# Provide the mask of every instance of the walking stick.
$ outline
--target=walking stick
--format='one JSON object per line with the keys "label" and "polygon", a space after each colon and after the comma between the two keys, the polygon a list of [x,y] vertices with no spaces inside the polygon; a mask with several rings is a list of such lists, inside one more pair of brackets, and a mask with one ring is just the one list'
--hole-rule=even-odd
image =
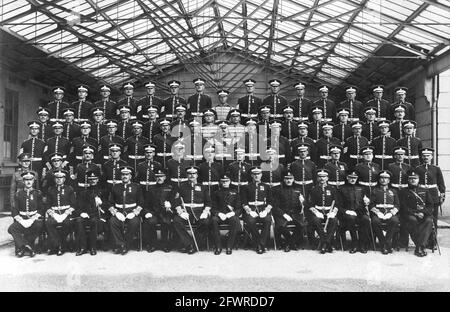
{"label": "walking stick", "polygon": [[[432,230],[434,238],[437,248],[437,249],[439,253],[440,256],[441,254],[440,247],[438,243],[437,236],[437,232],[434,224],[434,220],[433,219],[432,226]],[[433,245],[432,251],[434,254],[434,247]]]}
{"label": "walking stick", "polygon": [[[197,252],[199,252],[199,249],[195,235],[190,221],[190,218],[188,217],[187,221],[194,241]],[[183,198],[180,196],[182,206],[184,211],[187,212]]]}
{"label": "walking stick", "polygon": [[365,206],[367,213],[367,214],[369,218],[369,226],[371,234],[373,249],[375,251],[376,251],[374,235],[372,226],[372,222],[369,209],[368,210],[368,205],[365,205]]}

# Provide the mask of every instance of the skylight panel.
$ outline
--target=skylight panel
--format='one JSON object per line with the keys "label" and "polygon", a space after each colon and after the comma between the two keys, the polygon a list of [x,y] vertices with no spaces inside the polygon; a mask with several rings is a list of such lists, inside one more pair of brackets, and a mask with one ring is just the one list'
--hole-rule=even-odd
{"label": "skylight panel", "polygon": [[431,50],[433,49],[433,46],[425,44],[420,43],[422,42],[428,42],[432,41],[431,35],[430,37],[426,37],[418,34],[417,32],[411,31],[406,28],[394,37],[405,42],[414,42],[414,44],[426,49]]}
{"label": "skylight panel", "polygon": [[94,53],[95,52],[90,46],[83,44],[81,44],[69,49],[62,51],[59,56],[63,58],[78,57],[84,57]]}
{"label": "skylight panel", "polygon": [[304,10],[304,8],[296,3],[292,1],[283,1],[282,3],[281,12],[279,13],[283,14],[283,16],[287,17],[295,14]]}
{"label": "skylight panel", "polygon": [[346,58],[336,57],[330,57],[327,62],[339,68],[356,69],[359,65],[359,63],[358,63]]}
{"label": "skylight panel", "polygon": [[209,1],[207,0],[181,0],[182,3],[188,13],[192,12],[197,10],[203,6]]}
{"label": "skylight panel", "polygon": [[27,1],[21,0],[17,0],[19,1],[14,1],[3,5],[1,19],[0,21],[6,20],[25,12],[26,12],[31,9],[31,7],[28,3]]}

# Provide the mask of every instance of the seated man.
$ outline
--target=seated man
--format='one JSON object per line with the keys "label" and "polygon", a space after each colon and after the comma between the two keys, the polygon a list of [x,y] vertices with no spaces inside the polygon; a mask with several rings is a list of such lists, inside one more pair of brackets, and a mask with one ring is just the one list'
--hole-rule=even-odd
{"label": "seated man", "polygon": [[213,210],[212,225],[215,247],[214,255],[219,255],[222,250],[221,246],[220,229],[219,225],[224,223],[229,225],[229,237],[226,246],[226,254],[228,255],[232,254],[232,250],[234,246],[237,234],[240,229],[240,221],[239,217],[242,211],[240,199],[238,191],[235,189],[230,188],[231,179],[227,175],[223,175],[220,180],[221,187],[213,194],[212,203],[213,201]]}
{"label": "seated man", "polygon": [[133,171],[130,166],[124,166],[120,168],[122,183],[113,185],[109,197],[109,202],[111,215],[112,215],[109,221],[113,240],[116,249],[115,253],[124,255],[128,252],[132,239],[137,232],[141,221],[139,217],[144,201],[141,187],[139,184],[131,182],[131,179]]}
{"label": "seated man", "polygon": [[40,191],[33,188],[34,181],[38,178],[37,174],[33,171],[25,171],[20,174],[23,180],[24,187],[16,191],[14,198],[15,205],[11,208],[11,215],[15,222],[9,226],[8,231],[12,236],[14,240],[16,248],[16,256],[20,258],[26,254],[27,252],[30,257],[34,257],[35,253],[33,248],[35,239],[39,236],[42,231],[44,223],[43,218],[44,205],[42,199],[42,194]]}

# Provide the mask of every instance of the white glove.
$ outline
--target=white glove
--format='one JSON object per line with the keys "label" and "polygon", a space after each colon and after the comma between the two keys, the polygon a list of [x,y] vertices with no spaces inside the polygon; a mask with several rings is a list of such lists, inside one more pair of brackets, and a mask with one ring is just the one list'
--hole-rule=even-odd
{"label": "white glove", "polygon": [[86,213],[84,212],[80,214],[80,217],[85,218],[89,218],[89,215]]}
{"label": "white glove", "polygon": [[346,212],[345,213],[352,216],[357,216],[356,212],[351,210],[346,210]]}
{"label": "white glove", "polygon": [[24,220],[26,224],[25,228],[26,227],[27,228],[32,227],[30,226],[34,223],[35,219],[31,218],[27,220]]}
{"label": "white glove", "polygon": [[116,218],[123,222],[127,219],[125,217],[121,212],[117,212],[115,215]]}
{"label": "white glove", "polygon": [[180,217],[184,219],[184,220],[188,220],[189,216],[190,215],[186,212],[182,212],[180,215]]}
{"label": "white glove", "polygon": [[76,178],[77,177],[73,174],[71,174],[70,177],[72,180],[75,180]]}
{"label": "white glove", "polygon": [[317,211],[313,213],[315,214],[317,218],[324,219],[324,215],[320,212]]}
{"label": "white glove", "polygon": [[392,216],[393,218],[393,214],[391,213],[387,213],[386,215],[385,213],[385,218],[386,220],[391,218]]}
{"label": "white glove", "polygon": [[55,213],[53,216],[54,218],[57,222],[58,223],[62,223],[65,219],[68,216],[65,214],[60,215]]}
{"label": "white glove", "polygon": [[100,197],[96,196],[95,199],[96,206],[101,206],[102,204],[102,199],[101,201]]}
{"label": "white glove", "polygon": [[152,216],[152,214],[150,213],[146,213],[145,216],[145,218],[151,218]]}
{"label": "white glove", "polygon": [[333,212],[331,210],[328,214],[327,212],[327,218],[333,218],[337,215]]}
{"label": "white glove", "polygon": [[304,196],[301,194],[299,196],[299,201],[303,204],[305,200]]}
{"label": "white glove", "polygon": [[377,212],[376,215],[377,215],[379,219],[385,219],[384,215],[380,212]]}
{"label": "white glove", "polygon": [[284,214],[283,217],[289,222],[293,221],[292,220],[292,217],[287,214]]}
{"label": "white glove", "polygon": [[25,228],[29,228],[30,227],[32,223],[28,222],[30,221],[30,219],[26,220],[23,219],[18,222]]}
{"label": "white glove", "polygon": [[220,212],[221,213],[218,213],[219,218],[223,221],[225,221],[227,217],[225,214]]}
{"label": "white glove", "polygon": [[169,201],[165,201],[164,203],[164,207],[167,209],[171,209],[171,203]]}
{"label": "white glove", "polygon": [[250,211],[250,213],[249,213],[251,217],[256,218],[258,215],[256,211]]}
{"label": "white glove", "polygon": [[267,211],[265,210],[261,211],[259,214],[260,218],[265,218],[267,215]]}
{"label": "white glove", "polygon": [[136,214],[132,212],[127,214],[126,218],[131,220],[132,219],[137,216],[136,215]]}
{"label": "white glove", "polygon": [[233,212],[230,212],[226,214],[226,218],[230,218],[234,216],[235,216],[235,212],[231,211]]}
{"label": "white glove", "polygon": [[206,212],[202,212],[200,216],[200,219],[206,219],[208,215]]}
{"label": "white glove", "polygon": [[370,200],[366,195],[363,197],[363,201],[365,205],[369,205],[370,204]]}

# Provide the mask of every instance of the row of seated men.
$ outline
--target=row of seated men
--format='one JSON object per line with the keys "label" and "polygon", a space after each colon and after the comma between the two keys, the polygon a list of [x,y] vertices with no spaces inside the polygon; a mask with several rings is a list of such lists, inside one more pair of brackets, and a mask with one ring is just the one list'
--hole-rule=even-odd
{"label": "row of seated men", "polygon": [[[407,184],[394,187],[393,174],[372,163],[374,148],[367,145],[361,149],[362,163],[356,165],[354,170],[347,171],[345,164],[339,161],[342,147],[338,145],[330,146],[331,159],[321,170],[308,158],[309,147],[307,143],[299,146],[299,158],[286,168],[278,162],[276,150],[267,149],[268,162],[263,162],[260,167],[253,167],[244,161],[245,149],[236,149],[236,161],[225,167],[214,161],[215,148],[205,148],[206,161],[199,166],[181,166],[181,158],[168,160],[167,174],[161,164],[154,160],[155,146],[148,144],[145,148],[145,161],[139,164],[137,172],[120,159],[121,145],[112,143],[109,148],[111,159],[102,167],[108,169],[108,163],[112,163],[117,176],[107,177],[107,171],[92,163],[95,151],[89,144],[83,148],[82,163],[76,168],[85,167],[74,176],[62,169],[63,155],[55,152],[51,157],[53,167],[50,180],[54,183],[41,191],[35,185],[38,174],[30,170],[31,160],[28,154],[21,155],[21,168],[18,172],[23,181],[16,180],[16,184],[21,183],[14,195],[12,214],[15,221],[9,229],[16,243],[18,257],[27,254],[34,255],[33,242],[45,226],[50,242],[50,254],[63,254],[63,242],[68,233],[75,227],[78,248],[77,255],[83,255],[90,245],[90,254],[96,255],[96,241],[99,223],[109,229],[116,253],[126,254],[142,219],[144,240],[149,251],[154,251],[156,246],[156,223],[162,223],[163,250],[169,251],[168,234],[171,227],[187,253],[194,253],[205,236],[212,230],[216,255],[222,252],[219,225],[224,222],[230,224],[230,234],[226,244],[226,254],[232,253],[241,217],[256,246],[257,254],[265,252],[273,215],[276,230],[285,238],[285,252],[297,247],[299,233],[304,232],[305,218],[319,236],[321,253],[333,251],[331,245],[339,218],[344,227],[349,229],[352,239],[351,252],[366,252],[370,237],[377,237],[383,255],[392,252],[392,239],[399,227],[399,212],[406,233],[410,233],[416,246],[415,255],[426,256],[425,246],[432,231],[436,229],[437,209],[444,199],[445,187],[439,167],[431,164],[433,149],[421,149],[423,165],[407,170]],[[177,163],[177,178],[169,178],[170,163]],[[342,181],[331,180],[332,172],[345,171]],[[401,160],[406,150],[399,146],[395,151],[396,160]],[[184,144],[176,143],[177,157],[183,157]],[[297,234],[292,235],[287,228],[291,224],[296,227]],[[88,245],[85,223],[91,225]],[[75,179],[78,183],[70,187],[70,179]],[[262,224],[261,234],[257,227],[257,222]],[[279,183],[273,180],[279,174]],[[186,177],[181,179],[181,170]]]}
{"label": "row of seated men", "polygon": [[91,119],[91,109],[98,107],[102,109],[106,119],[115,119],[119,122],[120,116],[119,108],[124,105],[130,108],[131,117],[146,123],[149,119],[147,107],[156,107],[158,115],[171,120],[175,119],[175,108],[179,105],[186,105],[187,111],[187,119],[201,117],[205,109],[213,109],[217,114],[218,120],[223,121],[231,108],[237,108],[241,110],[244,118],[256,118],[260,107],[265,106],[271,107],[272,111],[271,116],[280,119],[283,115],[283,107],[290,105],[294,110],[294,121],[312,121],[311,108],[316,105],[323,109],[323,117],[328,121],[338,122],[337,111],[344,108],[349,111],[349,121],[365,120],[364,110],[369,107],[376,109],[376,120],[394,120],[396,104],[402,104],[406,107],[405,119],[415,120],[415,110],[413,105],[406,101],[407,87],[399,87],[395,89],[396,100],[390,102],[382,98],[384,90],[382,85],[376,85],[372,87],[373,98],[364,104],[356,98],[357,89],[353,86],[346,87],[346,100],[336,104],[333,100],[328,97],[329,87],[324,85],[317,88],[320,95],[319,100],[313,101],[305,97],[306,84],[300,82],[293,85],[297,95],[296,99],[289,100],[280,94],[281,80],[273,79],[269,81],[271,93],[263,99],[254,95],[256,81],[249,79],[243,81],[247,92],[246,96],[239,98],[236,104],[228,103],[229,90],[218,90],[218,103],[213,107],[211,97],[204,93],[205,87],[205,81],[199,78],[193,81],[196,92],[186,100],[179,96],[180,81],[173,80],[168,82],[170,96],[163,100],[155,95],[156,87],[155,82],[150,81],[145,84],[147,95],[138,99],[134,95],[134,84],[130,82],[124,83],[122,87],[125,96],[116,102],[110,99],[111,87],[107,85],[101,85],[99,90],[101,98],[93,103],[87,100],[89,88],[86,84],[77,86],[78,99],[70,104],[64,100],[65,87],[57,86],[53,88],[54,99],[44,106],[49,109],[51,121],[64,121],[64,110],[71,107],[74,112],[74,119],[76,123]]}

